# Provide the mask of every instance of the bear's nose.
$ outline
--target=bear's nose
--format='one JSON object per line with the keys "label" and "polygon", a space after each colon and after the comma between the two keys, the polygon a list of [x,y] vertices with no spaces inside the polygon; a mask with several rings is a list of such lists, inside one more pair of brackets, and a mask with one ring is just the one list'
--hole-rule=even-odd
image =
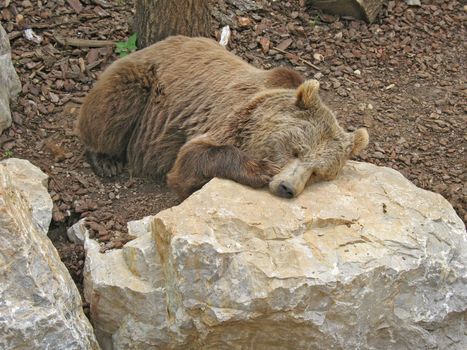
{"label": "bear's nose", "polygon": [[281,183],[279,184],[277,192],[278,196],[286,198],[293,198],[295,194],[293,187],[287,182],[285,181],[281,181]]}

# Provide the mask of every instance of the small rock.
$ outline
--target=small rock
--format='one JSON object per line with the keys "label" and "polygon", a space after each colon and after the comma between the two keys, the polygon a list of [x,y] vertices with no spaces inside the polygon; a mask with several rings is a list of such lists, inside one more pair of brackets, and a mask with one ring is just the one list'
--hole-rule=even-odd
{"label": "small rock", "polygon": [[347,91],[344,87],[341,87],[337,89],[337,94],[340,96],[344,97],[348,96],[348,92]]}
{"label": "small rock", "polygon": [[24,21],[24,16],[21,14],[17,14],[16,17],[16,23],[18,26],[22,26]]}
{"label": "small rock", "polygon": [[89,233],[85,226],[85,219],[81,219],[73,225],[67,229],[67,236],[71,243],[72,242],[78,244],[84,244],[85,239],[89,234]]}
{"label": "small rock", "polygon": [[314,53],[313,56],[314,60],[320,62],[324,61],[324,56],[322,54],[318,53]]}
{"label": "small rock", "polygon": [[381,159],[385,159],[386,157],[382,152],[376,151],[374,152],[372,153],[374,154],[372,154],[374,158]]}
{"label": "small rock", "polygon": [[413,6],[421,6],[421,1],[419,0],[406,0],[404,1],[408,4],[406,5]]}
{"label": "small rock", "polygon": [[338,32],[338,33],[334,35],[334,39],[338,40],[342,39],[343,35],[343,34],[342,32]]}
{"label": "small rock", "polygon": [[246,27],[251,26],[252,22],[252,20],[250,18],[246,17],[238,17],[238,22],[240,27]]}
{"label": "small rock", "polygon": [[322,78],[323,76],[324,75],[320,72],[316,72],[318,73],[315,73],[313,77],[314,77],[314,79],[318,80]]}

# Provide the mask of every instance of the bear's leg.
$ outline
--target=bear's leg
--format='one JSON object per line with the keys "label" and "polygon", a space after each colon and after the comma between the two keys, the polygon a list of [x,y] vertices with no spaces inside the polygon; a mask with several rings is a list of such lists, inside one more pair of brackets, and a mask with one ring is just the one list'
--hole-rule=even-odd
{"label": "bear's leg", "polygon": [[105,154],[93,152],[88,150],[86,153],[87,158],[94,171],[98,176],[105,177],[111,177],[116,175],[122,172],[123,168],[123,161],[117,157],[111,156]]}
{"label": "bear's leg", "polygon": [[178,193],[181,198],[186,198],[193,192],[199,189],[211,179],[215,177],[230,179],[242,184],[257,188],[267,185],[273,176],[278,173],[280,169],[273,163],[267,160],[258,160],[254,159],[236,147],[231,145],[219,145],[206,137],[199,137],[185,144],[180,150],[174,165],[168,175],[167,180],[168,185]]}
{"label": "bear's leg", "polygon": [[94,87],[86,97],[80,109],[80,114],[77,125],[77,131],[80,138],[87,149],[93,152],[117,156],[124,156],[130,137],[142,115],[150,103],[149,99],[156,99],[161,93],[162,88],[157,79],[157,66],[137,60],[123,59],[115,62],[104,72]]}

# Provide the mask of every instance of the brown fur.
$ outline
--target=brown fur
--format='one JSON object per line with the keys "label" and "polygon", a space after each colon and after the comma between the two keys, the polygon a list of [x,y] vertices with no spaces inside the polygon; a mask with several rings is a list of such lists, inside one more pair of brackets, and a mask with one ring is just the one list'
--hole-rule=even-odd
{"label": "brown fur", "polygon": [[[108,159],[126,161],[131,173],[137,175],[168,176],[168,182],[183,198],[214,177],[223,177],[254,187],[266,185],[292,158],[302,157],[300,164],[310,164],[312,158],[316,158],[314,164],[318,164],[317,155],[330,158],[324,162],[331,171],[322,168],[322,172],[337,172],[353,151],[360,151],[363,147],[354,147],[353,134],[344,133],[329,110],[319,100],[317,82],[304,81],[299,74],[287,68],[277,68],[267,71],[254,68],[209,39],[175,36],[114,62],[105,72],[85,100],[80,115],[78,126],[81,139],[90,153],[93,165],[104,173],[119,167],[106,165]],[[366,133],[355,138],[364,141]]]}
{"label": "brown fur", "polygon": [[274,164],[265,160],[259,162],[253,159],[237,148],[231,145],[221,145],[215,144],[209,139],[201,136],[184,145],[180,150],[178,154],[177,161],[168,176],[167,180],[169,185],[178,192],[181,197],[185,197],[198,189],[213,177],[219,177],[231,179],[238,182],[255,188],[264,186],[279,170]]}
{"label": "brown fur", "polygon": [[296,72],[289,68],[282,67],[278,67],[271,70],[269,72],[266,83],[267,86],[273,88],[285,88],[294,89],[299,87],[305,80],[300,74]]}

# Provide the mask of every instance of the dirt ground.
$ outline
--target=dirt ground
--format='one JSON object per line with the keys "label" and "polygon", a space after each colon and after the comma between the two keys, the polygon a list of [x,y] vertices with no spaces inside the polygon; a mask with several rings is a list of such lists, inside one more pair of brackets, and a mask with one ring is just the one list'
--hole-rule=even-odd
{"label": "dirt ground", "polygon": [[[326,15],[301,6],[302,1],[268,1],[220,0],[213,8],[213,35],[218,37],[221,26],[230,25],[232,32],[229,49],[253,65],[266,69],[281,65],[293,67],[307,77],[321,80],[324,98],[336,113],[340,123],[349,129],[364,126],[368,128],[371,140],[369,148],[359,159],[398,170],[420,187],[440,193],[450,201],[463,220],[467,222],[465,145],[467,141],[466,126],[466,10],[460,1],[448,0],[423,1],[422,7],[408,7],[404,1],[388,1],[376,22],[370,25],[360,21]],[[131,23],[134,16],[131,1],[87,0],[32,0],[16,1],[0,0],[0,19],[11,40],[13,60],[23,85],[22,92],[12,107],[13,125],[0,136],[1,157],[27,158],[50,176],[49,188],[54,202],[53,220],[50,235],[77,284],[81,284],[84,261],[83,247],[66,241],[65,229],[82,217],[87,217],[93,232],[105,250],[120,247],[127,241],[126,222],[154,214],[178,203],[176,196],[161,183],[148,179],[130,179],[126,174],[110,180],[96,177],[83,157],[83,148],[74,133],[74,125],[82,99],[94,84],[100,72],[117,58],[112,47],[71,47],[60,44],[62,37],[123,41],[132,34]],[[27,40],[21,31],[31,27],[43,40],[39,43]]]}

